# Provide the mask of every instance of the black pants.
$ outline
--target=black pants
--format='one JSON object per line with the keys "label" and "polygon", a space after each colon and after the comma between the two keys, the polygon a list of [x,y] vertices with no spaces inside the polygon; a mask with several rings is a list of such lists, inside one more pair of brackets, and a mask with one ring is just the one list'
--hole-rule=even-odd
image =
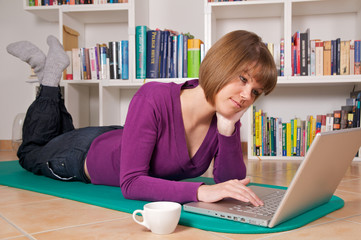
{"label": "black pants", "polygon": [[78,129],[74,129],[71,116],[66,109],[60,92],[60,88],[54,87],[40,86],[40,90],[36,99],[29,108],[26,114],[23,127],[23,141],[17,153],[20,165],[25,169],[39,175],[43,175],[55,179],[67,181],[80,181],[88,183],[91,181],[85,176],[84,163],[87,153],[92,142],[96,137],[106,132],[117,129],[122,128],[121,126],[97,127],[89,127]]}

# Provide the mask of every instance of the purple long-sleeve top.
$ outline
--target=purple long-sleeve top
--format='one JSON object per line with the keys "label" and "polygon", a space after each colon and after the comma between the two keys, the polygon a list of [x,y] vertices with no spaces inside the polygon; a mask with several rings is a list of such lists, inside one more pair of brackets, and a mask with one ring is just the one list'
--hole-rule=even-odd
{"label": "purple long-sleeve top", "polygon": [[209,129],[203,142],[194,156],[190,158],[188,152],[181,109],[180,94],[182,89],[193,88],[198,85],[198,80],[191,80],[182,84],[151,82],[143,85],[134,96],[130,104],[125,124],[123,129],[115,130],[102,134],[93,141],[87,156],[87,167],[93,184],[120,186],[124,198],[151,201],[173,201],[183,203],[197,200],[197,191],[202,182],[184,182],[179,180],[201,176],[207,169],[214,158],[213,175],[216,183],[222,182],[233,179],[243,179],[246,174],[246,168],[243,160],[240,137],[240,123],[236,122],[236,129],[233,135],[228,137],[218,133],[216,115],[214,115]]}

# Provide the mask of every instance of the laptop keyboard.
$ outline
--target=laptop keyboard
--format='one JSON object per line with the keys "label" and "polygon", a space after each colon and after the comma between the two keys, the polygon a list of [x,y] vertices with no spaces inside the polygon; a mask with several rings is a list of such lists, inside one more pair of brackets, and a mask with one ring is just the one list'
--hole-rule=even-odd
{"label": "laptop keyboard", "polygon": [[279,205],[279,204],[283,197],[285,192],[280,191],[276,191],[276,192],[270,194],[263,197],[264,206],[256,207],[251,204],[247,205],[236,205],[230,208],[230,210],[237,210],[235,211],[250,213],[259,215],[264,216],[272,216],[276,210]]}

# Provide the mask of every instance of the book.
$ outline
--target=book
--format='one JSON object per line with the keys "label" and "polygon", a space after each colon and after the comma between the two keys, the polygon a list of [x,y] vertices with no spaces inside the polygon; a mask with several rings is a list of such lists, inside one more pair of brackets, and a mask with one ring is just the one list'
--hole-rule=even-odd
{"label": "book", "polygon": [[136,26],[136,78],[139,79],[145,79],[146,77],[146,71],[147,51],[147,26]]}
{"label": "book", "polygon": [[[72,80],[73,78],[73,68],[72,64],[69,64],[65,71],[65,79],[68,80]],[[72,62],[72,51],[66,51],[67,56],[68,55],[70,62]]]}
{"label": "book", "polygon": [[284,60],[285,56],[284,49],[284,39],[281,39],[280,46],[280,76],[284,76],[284,70],[285,64]]}
{"label": "book", "polygon": [[315,59],[316,59],[315,63],[316,67],[315,66],[316,76],[322,76],[323,74],[324,63],[323,62],[324,55],[323,51],[323,41],[316,41],[315,44],[316,51],[316,55]]}
{"label": "book", "polygon": [[122,41],[116,41],[115,43],[116,49],[116,53],[115,70],[115,79],[122,79],[122,67],[123,63],[122,62],[123,58],[122,49]]}
{"label": "book", "polygon": [[89,52],[89,48],[84,48],[84,54],[85,52],[84,56],[85,62],[84,77],[84,80],[90,80],[91,78],[91,72],[90,63]]}
{"label": "book", "polygon": [[199,70],[201,61],[200,56],[200,50],[202,41],[199,39],[188,39],[188,77],[191,78],[198,78],[199,76]]}
{"label": "book", "polygon": [[324,41],[323,46],[323,75],[331,75],[331,41],[327,40],[329,41]]}
{"label": "book", "polygon": [[[188,37],[189,39],[188,35],[184,35],[183,38],[183,71],[182,76],[183,78],[187,78],[188,76]],[[201,60],[199,61],[202,61],[202,43],[201,46]],[[204,50],[204,44],[203,46],[203,52]]]}
{"label": "book", "polygon": [[326,116],[326,131],[333,131],[334,118],[332,113],[327,113]]}
{"label": "book", "polygon": [[354,40],[351,40],[350,43],[350,68],[349,66],[350,75],[354,75],[354,69],[355,63],[354,58],[355,60],[354,56],[355,58],[355,51]]}
{"label": "book", "polygon": [[338,37],[335,41],[335,52],[334,56],[335,60],[334,74],[332,75],[340,75],[341,70],[340,65],[341,67],[341,39],[339,38]]}
{"label": "book", "polygon": [[339,110],[335,110],[333,113],[333,130],[340,130],[341,128],[341,111]]}
{"label": "book", "polygon": [[341,41],[340,46],[340,75],[349,75],[350,73],[350,41]]}
{"label": "book", "polygon": [[360,54],[361,44],[361,40],[355,40],[354,43],[354,74],[357,75],[361,74],[361,58]]}
{"label": "book", "polygon": [[75,80],[80,80],[81,78],[81,73],[82,71],[80,59],[80,49],[78,48],[73,48],[72,51],[72,60],[73,78]]}
{"label": "book", "polygon": [[126,80],[130,79],[129,78],[129,41],[127,40],[122,40],[121,43],[121,48],[122,56],[121,54],[122,62],[121,60],[122,65],[121,70],[122,70],[121,75],[121,79]]}
{"label": "book", "polygon": [[115,42],[111,42],[113,41],[109,42],[108,43],[108,52],[109,64],[109,74],[110,72],[109,78],[111,79],[115,79],[116,77],[116,67],[115,63],[116,59],[116,49]]}
{"label": "book", "polygon": [[108,73],[108,64],[109,60],[107,56],[107,49],[106,44],[102,44],[100,47],[100,67],[101,75],[100,73],[101,78],[99,79],[105,79],[109,78]]}
{"label": "book", "polygon": [[184,61],[183,63],[184,53],[184,49],[183,51],[184,46],[183,42],[184,40],[184,36],[183,34],[179,34],[177,37],[177,70],[177,77],[182,78],[183,76],[183,69]]}
{"label": "book", "polygon": [[273,50],[273,55],[277,70],[278,76],[280,76],[281,66],[280,67],[281,63],[280,62],[281,58],[280,53],[281,55],[280,48],[280,43],[278,44],[274,44],[273,48],[274,52]]}
{"label": "book", "polygon": [[337,51],[336,45],[337,47],[336,40],[331,40],[331,75],[336,75],[337,73],[337,65],[336,61]]}
{"label": "book", "polygon": [[308,38],[308,31],[307,31],[303,33],[300,33],[300,75],[303,76],[308,76],[308,51],[309,45]]}
{"label": "book", "polygon": [[97,76],[98,68],[97,70],[96,60],[95,47],[91,47],[90,49],[89,47],[89,56],[90,68],[90,72],[91,78],[92,80],[96,80],[98,79]]}
{"label": "book", "polygon": [[157,30],[149,30],[147,33],[147,56],[146,77],[149,78],[159,78],[159,67],[160,47],[160,41],[161,31]]}
{"label": "book", "polygon": [[167,71],[169,50],[168,46],[169,42],[170,32],[168,31],[162,31],[161,34],[161,47],[160,66],[160,78],[167,78]]}
{"label": "book", "polygon": [[296,76],[300,76],[301,70],[301,48],[300,35],[300,31],[296,31],[293,36],[294,50],[294,75]]}

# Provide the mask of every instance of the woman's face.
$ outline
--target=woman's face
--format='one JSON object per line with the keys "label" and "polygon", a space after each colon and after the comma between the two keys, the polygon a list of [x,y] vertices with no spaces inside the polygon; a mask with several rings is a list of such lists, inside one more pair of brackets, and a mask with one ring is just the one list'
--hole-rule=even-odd
{"label": "woman's face", "polygon": [[239,112],[247,108],[252,105],[256,98],[262,94],[263,90],[263,86],[258,83],[252,76],[253,76],[252,72],[246,72],[238,76],[235,77],[216,94],[215,101],[215,105],[216,111],[226,117],[230,117]]}

